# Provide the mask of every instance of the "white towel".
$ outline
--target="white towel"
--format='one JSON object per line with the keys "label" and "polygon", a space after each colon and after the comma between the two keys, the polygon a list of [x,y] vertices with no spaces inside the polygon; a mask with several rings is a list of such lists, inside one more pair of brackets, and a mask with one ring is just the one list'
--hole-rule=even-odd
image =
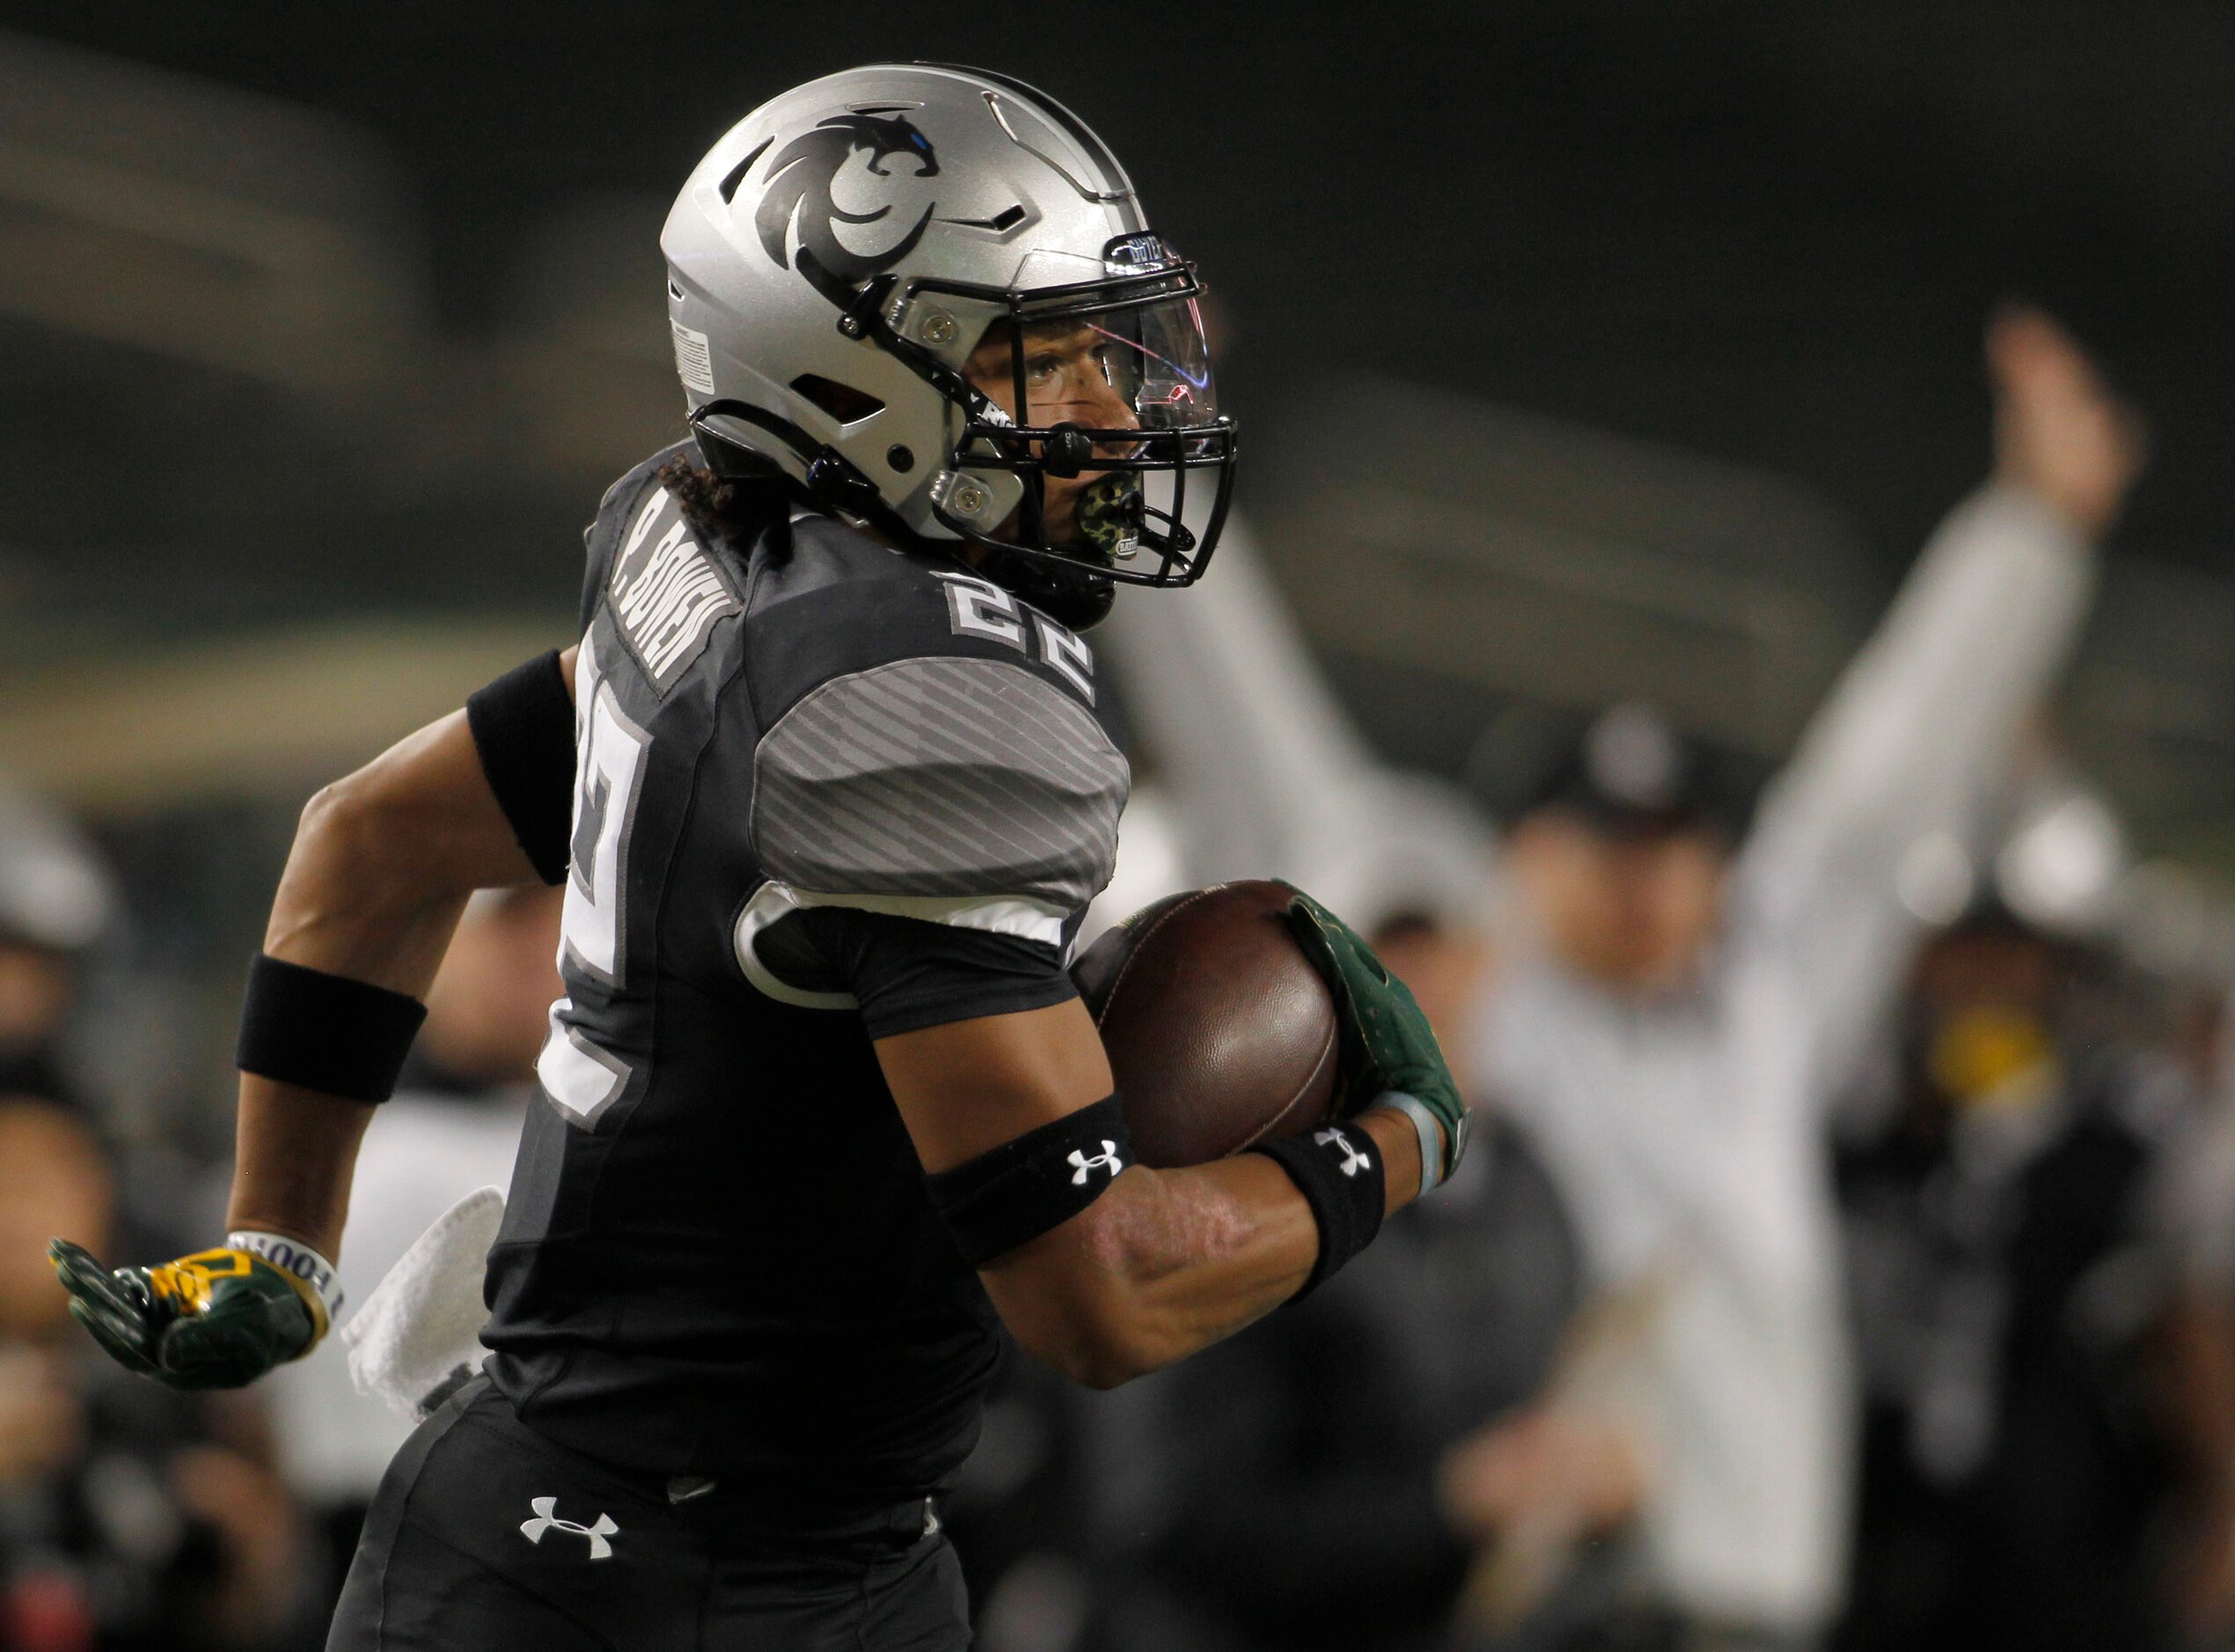
{"label": "white towel", "polygon": [[491,1185],[471,1193],[440,1217],[416,1239],[341,1331],[354,1382],[360,1392],[380,1398],[398,1414],[414,1422],[422,1419],[479,1367],[483,1353],[478,1337],[488,1317],[481,1295],[487,1256],[499,1230],[504,1209],[504,1192]]}

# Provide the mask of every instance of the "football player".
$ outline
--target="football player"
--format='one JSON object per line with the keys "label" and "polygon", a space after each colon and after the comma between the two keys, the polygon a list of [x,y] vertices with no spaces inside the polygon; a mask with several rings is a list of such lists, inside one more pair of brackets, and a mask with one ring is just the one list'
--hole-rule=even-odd
{"label": "football player", "polygon": [[1063,967],[1084,906],[1109,877],[1128,779],[1085,630],[1124,585],[1184,586],[1211,558],[1234,464],[1234,426],[1217,411],[1191,267],[1152,231],[1118,161],[1075,115],[1014,80],[944,66],[874,65],[812,82],[755,111],[719,143],[685,186],[663,234],[670,311],[692,435],[613,486],[590,531],[579,642],[509,674],[309,805],[244,1005],[238,1160],[226,1246],[163,1266],[106,1271],[75,1246],[55,1248],[77,1315],[117,1359],[179,1385],[234,1385],[310,1349],[338,1313],[331,1270],[357,1138],[392,1082],[463,900],[477,886],[564,879],[563,982],[487,1282],[489,1359],[414,1433],[382,1484],[337,1614],[333,1648],[962,1648],[969,1630],[938,1509],[974,1438],[1000,1325],[1062,1372],[1104,1386],[1180,1357],[1312,1288],[1459,1159],[1464,1115],[1411,997],[1339,921],[1300,895],[1289,917],[1341,1005],[1345,1124],[1212,1165],[1159,1172],[1135,1165],[1103,1046]]}

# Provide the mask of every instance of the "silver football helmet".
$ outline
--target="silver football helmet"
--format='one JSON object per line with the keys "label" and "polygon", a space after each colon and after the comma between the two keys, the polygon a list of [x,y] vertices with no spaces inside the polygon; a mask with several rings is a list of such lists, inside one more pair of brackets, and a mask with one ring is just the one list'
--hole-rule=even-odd
{"label": "silver football helmet", "polygon": [[[1235,456],[1235,425],[1218,413],[1192,267],[1148,227],[1130,180],[1109,149],[1072,113],[1031,87],[995,74],[941,64],[874,64],[829,76],[786,92],[740,121],[702,160],[678,196],[663,232],[672,334],[693,431],[717,474],[788,476],[824,502],[907,540],[974,541],[986,571],[1078,624],[1106,612],[1115,581],[1169,587],[1191,583],[1206,566],[1226,514]],[[1199,537],[1183,523],[1191,474],[1207,471],[1214,491]],[[1066,372],[1083,378],[1078,388],[1048,390]]]}

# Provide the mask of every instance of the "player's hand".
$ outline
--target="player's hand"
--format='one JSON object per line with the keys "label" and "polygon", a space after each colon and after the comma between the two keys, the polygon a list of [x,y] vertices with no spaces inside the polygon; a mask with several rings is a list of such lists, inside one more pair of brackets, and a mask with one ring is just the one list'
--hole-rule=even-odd
{"label": "player's hand", "polygon": [[1326,980],[1336,1000],[1341,1039],[1339,1056],[1345,1107],[1351,1115],[1364,1110],[1387,1092],[1403,1092],[1425,1104],[1443,1128],[1443,1178],[1447,1179],[1464,1152],[1467,1110],[1427,1019],[1407,986],[1389,971],[1361,937],[1308,894],[1295,891],[1286,917],[1303,952]]}
{"label": "player's hand", "polygon": [[48,1254],[70,1297],[70,1311],[106,1352],[128,1369],[182,1390],[238,1387],[309,1350],[327,1329],[324,1305],[290,1276],[258,1256],[238,1249],[208,1250],[164,1264],[105,1269],[87,1250],[63,1239],[51,1240]]}

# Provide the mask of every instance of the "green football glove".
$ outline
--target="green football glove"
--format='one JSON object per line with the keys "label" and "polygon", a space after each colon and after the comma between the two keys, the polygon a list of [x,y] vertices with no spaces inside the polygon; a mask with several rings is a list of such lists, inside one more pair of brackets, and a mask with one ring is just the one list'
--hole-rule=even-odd
{"label": "green football glove", "polygon": [[326,1305],[313,1287],[260,1256],[239,1248],[212,1249],[158,1265],[105,1269],[86,1249],[56,1238],[47,1251],[70,1299],[70,1311],[106,1352],[128,1369],[180,1389],[236,1388],[307,1352],[326,1332],[329,1316]]}
{"label": "green football glove", "polygon": [[1337,1003],[1341,1038],[1339,1055],[1344,1108],[1352,1115],[1374,1105],[1386,1093],[1398,1092],[1421,1103],[1442,1128],[1443,1163],[1432,1182],[1447,1179],[1464,1154],[1468,1113],[1427,1020],[1408,987],[1387,969],[1365,941],[1312,896],[1296,890],[1286,916],[1301,947],[1327,982]]}

